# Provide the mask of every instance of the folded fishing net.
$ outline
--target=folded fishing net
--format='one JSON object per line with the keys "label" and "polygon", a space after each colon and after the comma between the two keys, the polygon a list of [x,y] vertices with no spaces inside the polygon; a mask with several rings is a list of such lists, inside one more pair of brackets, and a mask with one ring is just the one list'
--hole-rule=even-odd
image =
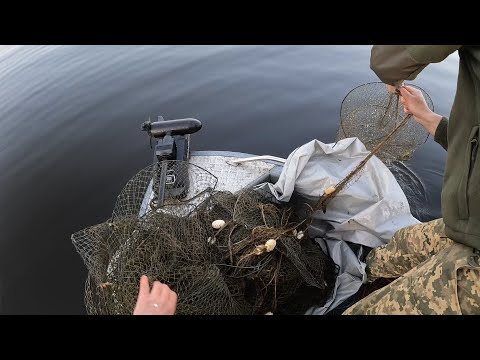
{"label": "folded fishing net", "polygon": [[72,241],[88,268],[88,276],[85,286],[85,301],[88,314],[132,314],[137,299],[140,276],[146,274],[152,282],[158,280],[170,286],[178,295],[177,314],[263,314],[270,311],[276,314],[303,314],[310,306],[322,306],[330,296],[335,284],[338,268],[331,258],[325,254],[317,243],[306,235],[308,205],[301,210],[285,204],[278,204],[268,193],[247,189],[234,193],[214,190],[218,179],[207,171],[190,163],[181,161],[161,161],[142,170],[128,182],[118,197],[112,217],[107,221],[72,234]]}

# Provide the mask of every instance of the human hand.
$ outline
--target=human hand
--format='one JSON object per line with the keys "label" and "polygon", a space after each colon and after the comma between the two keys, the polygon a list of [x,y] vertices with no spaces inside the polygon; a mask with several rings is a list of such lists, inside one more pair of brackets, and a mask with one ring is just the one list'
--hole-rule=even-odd
{"label": "human hand", "polygon": [[396,87],[391,85],[386,84],[386,87],[389,93],[391,94],[395,94],[396,92]]}
{"label": "human hand", "polygon": [[140,279],[139,291],[133,315],[174,315],[176,310],[177,300],[177,294],[166,285],[158,281],[154,281],[151,292],[148,277],[144,274]]}
{"label": "human hand", "polygon": [[403,81],[402,81],[397,84],[399,85],[394,86],[387,84],[385,84],[387,89],[390,94],[394,94],[397,93],[397,89],[402,86],[403,86]]}
{"label": "human hand", "polygon": [[425,127],[425,129],[433,135],[435,135],[435,131],[438,125],[442,118],[442,116],[433,112],[428,106],[421,90],[415,88],[410,86],[403,86],[398,90],[400,90],[401,96],[400,100],[404,107],[405,113],[413,115],[414,119],[419,123]]}

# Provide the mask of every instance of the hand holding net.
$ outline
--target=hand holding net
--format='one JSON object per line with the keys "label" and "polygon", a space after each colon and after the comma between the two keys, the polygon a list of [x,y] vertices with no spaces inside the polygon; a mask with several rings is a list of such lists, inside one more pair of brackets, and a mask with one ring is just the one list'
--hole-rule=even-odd
{"label": "hand holding net", "polygon": [[[389,93],[384,83],[375,82],[362,85],[352,90],[343,100],[341,110],[341,122],[337,134],[337,141],[350,137],[357,137],[370,152],[358,165],[358,166],[335,186],[327,189],[316,205],[315,210],[322,209],[324,213],[328,204],[336,195],[354,183],[361,175],[365,165],[374,154],[387,164],[395,160],[404,161],[410,159],[417,147],[426,142],[429,134],[424,127],[415,121],[409,121],[411,115],[404,112],[403,106],[400,106],[399,92]],[[422,91],[428,107],[433,111],[433,104],[429,95],[423,90],[415,86]]]}

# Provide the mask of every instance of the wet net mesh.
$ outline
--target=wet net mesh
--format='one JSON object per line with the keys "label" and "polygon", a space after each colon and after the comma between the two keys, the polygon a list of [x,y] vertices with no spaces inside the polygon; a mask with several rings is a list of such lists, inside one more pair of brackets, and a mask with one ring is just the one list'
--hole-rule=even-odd
{"label": "wet net mesh", "polygon": [[[338,269],[332,259],[324,253],[317,243],[306,235],[308,213],[274,201],[269,194],[247,189],[234,193],[215,191],[216,178],[205,170],[187,162],[167,161],[147,167],[130,180],[118,197],[112,216],[108,221],[82,230],[72,235],[72,241],[88,268],[88,276],[85,286],[85,301],[88,314],[132,314],[136,302],[140,276],[146,274],[151,281],[159,280],[170,286],[178,295],[177,314],[262,314],[269,311],[279,314],[303,314],[310,306],[322,306],[333,291]],[[158,185],[164,182],[165,191]]]}
{"label": "wet net mesh", "polygon": [[[374,155],[390,167],[394,161],[404,161],[409,160],[418,146],[426,142],[428,138],[428,133],[422,125],[411,119],[411,115],[404,112],[404,108],[400,100],[400,94],[398,90],[393,94],[388,91],[384,83],[376,82],[361,85],[354,89],[344,98],[341,108],[341,122],[337,132],[337,141],[347,138],[354,137],[358,138],[370,152],[352,171],[335,185],[327,189],[315,206],[315,210],[322,209],[325,213],[328,203],[339,193],[349,187],[359,179],[363,173],[366,164]],[[410,85],[420,90],[424,97],[427,105],[433,112],[433,104],[429,95],[419,87]]]}
{"label": "wet net mesh", "polygon": [[[341,122],[337,132],[337,141],[345,138],[356,137],[366,146],[367,150],[371,150],[391,133],[402,121],[406,115],[398,95],[389,93],[384,83],[376,82],[361,85],[349,92],[342,102],[340,115]],[[381,148],[375,155],[385,162],[396,160],[407,160],[411,158],[415,149],[426,141],[428,137],[428,133],[423,126],[415,121],[411,120],[406,123],[395,137]],[[422,89],[417,86],[408,84],[422,91],[428,107],[433,111],[433,104],[429,95]]]}

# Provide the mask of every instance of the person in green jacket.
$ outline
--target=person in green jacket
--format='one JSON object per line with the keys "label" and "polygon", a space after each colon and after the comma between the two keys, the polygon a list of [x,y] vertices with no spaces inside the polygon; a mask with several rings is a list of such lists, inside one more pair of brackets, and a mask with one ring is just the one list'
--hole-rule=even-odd
{"label": "person in green jacket", "polygon": [[[380,278],[398,278],[388,285],[372,293],[346,310],[343,314],[480,314],[480,166],[477,156],[479,149],[480,107],[480,46],[440,45],[385,45],[373,47],[371,53],[371,68],[390,91],[399,90],[406,113],[412,114],[415,120],[424,126],[447,152],[447,156],[441,198],[443,218],[402,229],[396,232],[389,243],[371,251],[366,259],[368,282]],[[413,80],[428,64],[440,62],[456,50],[459,54],[460,65],[455,99],[449,119],[433,112],[429,109],[421,92],[415,88],[402,85],[404,80]]]}

